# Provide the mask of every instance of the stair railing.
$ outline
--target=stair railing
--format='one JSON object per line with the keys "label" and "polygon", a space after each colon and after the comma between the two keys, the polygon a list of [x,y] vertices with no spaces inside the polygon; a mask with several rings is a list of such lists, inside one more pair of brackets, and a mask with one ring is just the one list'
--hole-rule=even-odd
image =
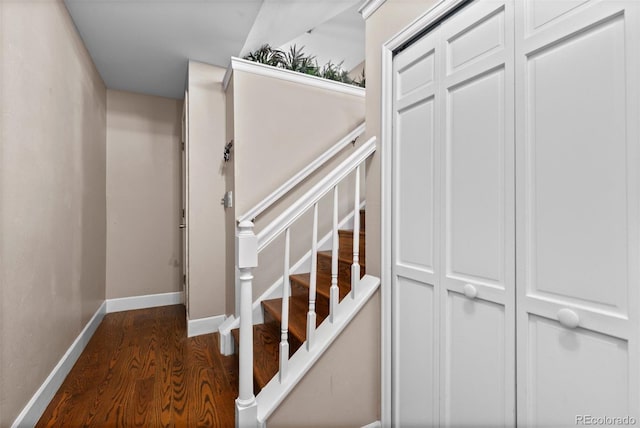
{"label": "stair railing", "polygon": [[284,183],[274,191],[237,219],[238,223],[249,220],[252,221],[308,177],[321,167],[349,144],[353,144],[365,132],[365,123],[361,123],[338,142]]}
{"label": "stair railing", "polygon": [[278,381],[284,384],[287,380],[289,361],[288,322],[290,287],[289,279],[290,259],[290,227],[301,217],[313,208],[313,218],[311,268],[306,333],[306,351],[314,348],[316,325],[316,294],[318,227],[318,205],[320,200],[333,190],[332,255],[329,322],[334,323],[339,317],[338,254],[338,185],[355,170],[353,250],[353,262],[351,268],[351,297],[355,300],[360,279],[359,247],[360,224],[359,220],[360,202],[360,184],[361,166],[376,151],[376,140],[373,136],[341,163],[261,231],[256,235],[253,230],[254,223],[246,217],[239,223],[236,239],[237,262],[239,271],[240,293],[239,394],[236,404],[236,425],[240,427],[257,427],[257,404],[253,389],[253,364],[252,271],[258,264],[258,253],[284,233],[284,256],[282,313]]}

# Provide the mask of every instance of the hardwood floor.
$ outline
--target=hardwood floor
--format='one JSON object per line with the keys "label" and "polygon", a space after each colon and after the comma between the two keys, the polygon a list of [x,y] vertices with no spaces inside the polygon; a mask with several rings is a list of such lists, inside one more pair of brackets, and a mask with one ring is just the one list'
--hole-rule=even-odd
{"label": "hardwood floor", "polygon": [[176,305],[148,309],[107,314],[77,362],[39,421],[38,427],[233,427],[237,387],[238,365],[237,356],[222,356],[219,352],[218,333],[186,338],[185,306]]}

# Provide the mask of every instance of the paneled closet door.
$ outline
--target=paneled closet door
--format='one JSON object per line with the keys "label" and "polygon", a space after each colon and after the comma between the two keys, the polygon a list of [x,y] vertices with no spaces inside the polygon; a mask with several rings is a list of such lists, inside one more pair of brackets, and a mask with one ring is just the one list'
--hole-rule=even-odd
{"label": "paneled closet door", "polygon": [[617,417],[631,416],[639,420],[639,362],[638,341],[640,337],[638,311],[640,281],[639,196],[639,78],[640,26],[637,1],[553,1],[532,0],[516,3],[516,37],[517,233],[518,423],[522,426],[574,427],[582,415]]}
{"label": "paneled closet door", "polygon": [[514,426],[515,420],[515,250],[514,146],[513,6],[511,1],[478,1],[464,8],[440,26],[442,112],[441,123],[442,134],[441,265],[440,343],[441,349],[440,414],[442,426]]}
{"label": "paneled closet door", "polygon": [[392,217],[392,286],[393,370],[392,401],[393,422],[395,426],[437,426],[438,422],[438,288],[439,243],[437,206],[439,197],[438,134],[437,125],[439,117],[436,90],[439,56],[435,49],[438,32],[432,32],[399,54],[394,59],[393,83],[394,87],[394,117]]}

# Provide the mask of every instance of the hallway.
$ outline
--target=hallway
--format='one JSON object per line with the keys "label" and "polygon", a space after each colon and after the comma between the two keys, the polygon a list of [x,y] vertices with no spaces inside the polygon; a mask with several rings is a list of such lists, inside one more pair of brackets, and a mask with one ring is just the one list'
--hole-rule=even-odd
{"label": "hallway", "polygon": [[218,333],[187,338],[184,305],[175,305],[107,314],[89,343],[38,423],[38,427],[117,426],[185,427],[190,426],[225,427],[234,426],[234,401],[237,396],[237,356],[223,357],[218,350]]}

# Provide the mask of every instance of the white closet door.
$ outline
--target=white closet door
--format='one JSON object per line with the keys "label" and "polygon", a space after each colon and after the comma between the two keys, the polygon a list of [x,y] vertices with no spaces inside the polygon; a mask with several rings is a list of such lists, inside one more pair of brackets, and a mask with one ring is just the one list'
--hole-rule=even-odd
{"label": "white closet door", "polygon": [[514,426],[515,420],[515,248],[514,146],[513,6],[511,1],[478,1],[466,7],[441,25],[440,37],[443,114],[441,119],[443,152],[442,162],[441,283],[440,327],[441,337],[441,373],[440,390],[441,422],[442,426]]}
{"label": "white closet door", "polygon": [[438,136],[438,112],[436,92],[438,54],[435,50],[437,31],[426,36],[399,54],[394,59],[394,108],[392,245],[393,355],[393,417],[395,426],[432,426],[438,424],[438,348],[437,344],[438,326],[438,281],[439,247],[437,206],[439,197]]}
{"label": "white closet door", "polygon": [[555,1],[531,0],[516,3],[517,226],[518,424],[522,426],[574,427],[580,415],[639,418],[639,364],[638,341],[640,337],[638,305],[640,283],[639,196],[639,75],[640,27],[637,1]]}

